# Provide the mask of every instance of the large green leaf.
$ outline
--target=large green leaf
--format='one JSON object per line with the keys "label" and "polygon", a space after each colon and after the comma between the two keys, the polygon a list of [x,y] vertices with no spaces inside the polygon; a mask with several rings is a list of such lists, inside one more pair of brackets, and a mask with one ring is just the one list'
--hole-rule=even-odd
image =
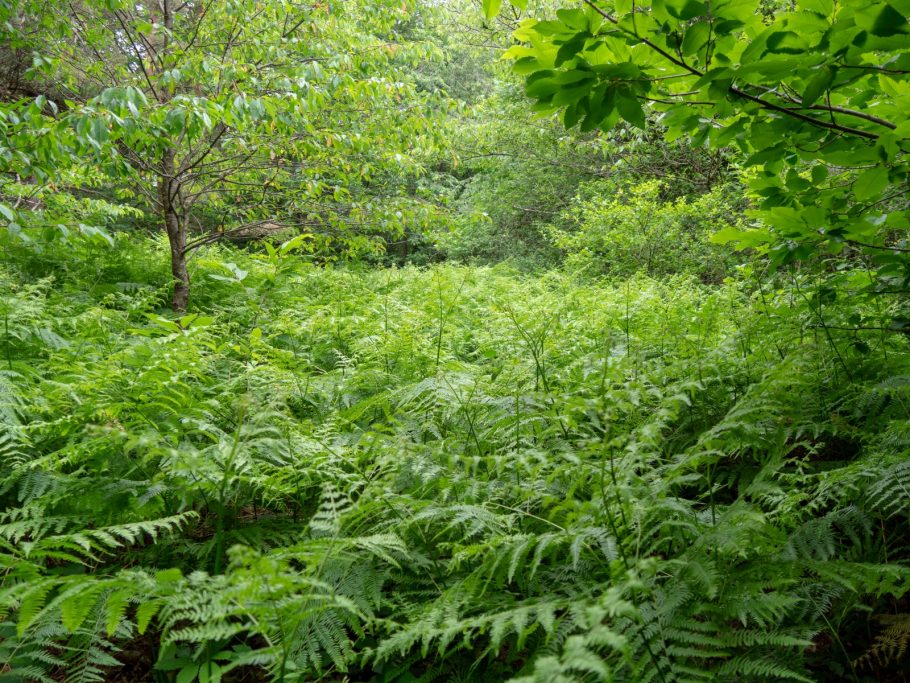
{"label": "large green leaf", "polygon": [[497,16],[501,8],[502,0],[483,0],[482,4],[484,15],[487,20],[491,20]]}
{"label": "large green leaf", "polygon": [[616,108],[623,119],[637,127],[643,129],[646,127],[646,119],[644,110],[641,103],[637,97],[630,93],[626,92],[624,93],[617,93],[616,100]]}

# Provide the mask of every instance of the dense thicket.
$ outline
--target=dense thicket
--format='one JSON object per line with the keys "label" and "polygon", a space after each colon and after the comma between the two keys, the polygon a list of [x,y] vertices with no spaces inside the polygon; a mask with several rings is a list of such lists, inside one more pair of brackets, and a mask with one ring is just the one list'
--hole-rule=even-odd
{"label": "dense thicket", "polygon": [[[524,3],[169,2],[0,0],[0,319],[0,681],[517,681],[902,681],[909,663],[910,353],[907,338],[906,182],[909,8],[898,2],[825,3],[755,3],[666,0],[529,7]],[[743,98],[732,89],[836,126],[820,126]],[[518,76],[499,58],[509,46]],[[774,137],[765,157],[754,147]]]}

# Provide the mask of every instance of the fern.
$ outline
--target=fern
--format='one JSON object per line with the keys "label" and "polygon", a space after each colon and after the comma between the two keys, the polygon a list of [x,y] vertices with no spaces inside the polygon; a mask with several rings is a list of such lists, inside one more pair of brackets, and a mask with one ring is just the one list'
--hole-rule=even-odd
{"label": "fern", "polygon": [[[214,321],[178,333],[157,319],[163,281],[146,272],[150,257],[127,245],[117,283],[101,282],[102,294],[81,292],[73,282],[37,282],[11,300],[27,328],[55,334],[20,334],[9,341],[14,369],[0,371],[0,650],[12,680],[106,680],[138,646],[158,652],[161,671],[241,673],[279,680],[352,679],[575,681],[807,680],[898,667],[906,658],[897,622],[883,622],[879,640],[862,645],[858,613],[888,614],[906,594],[908,553],[904,531],[910,486],[904,455],[908,355],[901,340],[857,360],[852,381],[809,334],[784,290],[761,299],[740,283],[708,287],[686,280],[583,283],[562,272],[530,278],[503,270],[452,266],[379,272],[314,268],[292,259],[280,274],[253,250],[201,253],[195,278],[220,273],[222,255],[248,273],[243,288],[214,279],[217,294],[200,300]],[[81,274],[84,255],[54,252],[50,257]]]}
{"label": "fern", "polygon": [[853,664],[858,668],[871,668],[876,665],[885,667],[904,660],[910,647],[910,614],[896,614],[894,615],[878,615],[877,620],[883,628],[877,633],[873,642],[870,646]]}
{"label": "fern", "polygon": [[910,460],[905,459],[892,465],[880,473],[878,480],[870,488],[868,493],[870,506],[885,516],[891,516],[901,513],[905,513],[910,507]]}

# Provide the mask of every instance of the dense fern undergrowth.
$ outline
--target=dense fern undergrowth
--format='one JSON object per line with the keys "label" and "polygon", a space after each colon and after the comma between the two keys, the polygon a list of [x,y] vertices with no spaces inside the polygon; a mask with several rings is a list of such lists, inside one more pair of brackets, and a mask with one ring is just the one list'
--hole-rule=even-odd
{"label": "dense fern undergrowth", "polygon": [[[117,259],[102,246],[5,246],[0,263],[0,679],[7,681],[631,681],[902,680],[910,637],[907,591],[910,413],[910,356],[904,336],[881,331],[867,305],[859,333],[850,297],[803,296],[798,278],[774,291],[742,281],[710,286],[684,277],[582,282],[560,271],[531,277],[496,268],[453,266],[375,270],[319,266],[295,255],[213,247],[193,258],[194,301],[186,317],[164,314],[170,290],[161,243],[118,237]],[[844,273],[843,291],[862,284],[863,273]]]}

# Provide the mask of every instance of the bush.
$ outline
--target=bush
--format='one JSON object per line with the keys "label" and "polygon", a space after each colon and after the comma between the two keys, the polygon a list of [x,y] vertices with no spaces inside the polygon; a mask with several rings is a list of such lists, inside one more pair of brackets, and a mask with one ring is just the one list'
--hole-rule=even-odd
{"label": "bush", "polygon": [[738,208],[727,186],[718,187],[694,199],[679,198],[671,201],[661,200],[662,182],[651,180],[628,186],[600,180],[584,184],[569,208],[562,215],[562,225],[548,226],[547,233],[553,245],[563,252],[567,267],[593,274],[629,275],[641,271],[653,276],[673,274],[694,274],[706,282],[720,282],[734,264],[729,250],[711,244],[707,237],[717,230],[737,223]]}

